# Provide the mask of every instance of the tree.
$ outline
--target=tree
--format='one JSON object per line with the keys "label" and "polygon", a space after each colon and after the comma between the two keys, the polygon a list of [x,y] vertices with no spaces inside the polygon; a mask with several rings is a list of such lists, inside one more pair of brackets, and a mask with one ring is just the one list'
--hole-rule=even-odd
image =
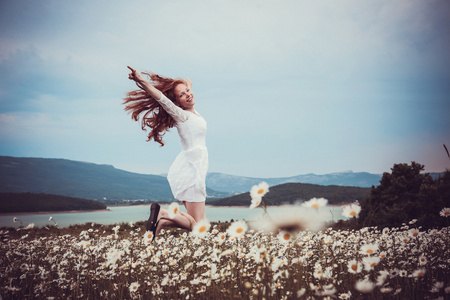
{"label": "tree", "polygon": [[440,210],[445,207],[449,207],[450,195],[450,173],[448,170],[442,177],[435,180],[427,173],[422,173],[424,166],[413,161],[411,165],[405,164],[395,164],[392,169],[391,173],[384,173],[380,181],[380,185],[372,188],[370,195],[361,203],[361,211],[359,221],[359,225],[363,227],[367,226],[390,227],[399,226],[403,223],[407,223],[413,219],[417,219],[417,224],[426,228],[431,228],[445,226],[449,220],[439,216]]}

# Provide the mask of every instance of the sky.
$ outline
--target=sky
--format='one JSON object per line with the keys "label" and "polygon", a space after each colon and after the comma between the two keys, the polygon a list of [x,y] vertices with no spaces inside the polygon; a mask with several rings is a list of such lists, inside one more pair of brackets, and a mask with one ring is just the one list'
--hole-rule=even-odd
{"label": "sky", "polygon": [[111,165],[124,170],[145,174],[165,174],[181,149],[175,127],[164,136],[165,146],[146,141],[147,133],[124,111],[122,102],[127,92],[137,87],[128,78],[128,66],[170,77],[191,78],[197,111],[208,121],[207,145],[210,159],[209,172],[261,178],[286,177],[309,173],[322,174],[347,171],[378,173],[389,172],[395,163],[423,163],[427,172],[440,172],[450,168],[450,161],[442,144],[450,145],[450,1],[442,0],[315,1],[271,0],[109,1],[0,0],[0,156],[59,158]]}

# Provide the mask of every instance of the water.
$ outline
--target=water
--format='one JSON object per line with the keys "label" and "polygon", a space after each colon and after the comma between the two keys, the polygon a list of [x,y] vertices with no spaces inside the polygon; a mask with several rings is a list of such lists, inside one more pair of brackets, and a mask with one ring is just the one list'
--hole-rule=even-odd
{"label": "water", "polygon": [[[22,223],[24,227],[33,222],[36,227],[41,227],[54,224],[54,222],[49,220],[51,216],[61,228],[76,224],[94,223],[106,225],[143,221],[149,218],[150,205],[146,206],[120,206],[108,207],[109,211],[102,211],[71,213],[31,214],[27,214],[23,215],[17,214],[6,215],[0,216],[0,227],[20,227],[20,221],[13,223],[13,218],[17,217]],[[255,220],[263,214],[262,208],[249,209],[248,207],[218,207],[206,206],[206,215],[209,221],[221,221],[223,222],[232,220]],[[344,219],[341,213],[341,207],[326,207],[321,209],[327,214],[329,220],[337,220]],[[268,207],[269,214],[281,214],[284,212],[292,211],[293,206],[283,206],[279,207]],[[299,208],[295,208],[307,210],[309,208]],[[166,205],[161,207],[167,208]]]}

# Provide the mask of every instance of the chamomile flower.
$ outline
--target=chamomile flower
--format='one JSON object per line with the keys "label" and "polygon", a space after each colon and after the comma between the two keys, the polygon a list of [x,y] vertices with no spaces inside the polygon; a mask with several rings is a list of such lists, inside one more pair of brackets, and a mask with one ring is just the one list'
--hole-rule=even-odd
{"label": "chamomile flower", "polygon": [[261,182],[260,184],[256,185],[253,186],[250,191],[250,195],[252,199],[251,203],[250,208],[254,208],[260,205],[263,196],[264,197],[269,191],[269,185],[265,182]]}
{"label": "chamomile flower", "polygon": [[354,288],[362,293],[368,293],[372,292],[375,287],[375,284],[368,279],[366,278],[367,279],[359,280],[357,281]]}
{"label": "chamomile flower", "polygon": [[369,257],[364,257],[362,260],[364,267],[366,271],[370,271],[373,270],[376,265],[380,262],[380,258],[375,256],[371,256]]}
{"label": "chamomile flower", "polygon": [[208,220],[204,219],[198,222],[194,225],[191,234],[197,237],[205,237],[207,234],[211,226],[211,225]]}
{"label": "chamomile flower", "polygon": [[175,218],[176,215],[180,210],[179,204],[177,202],[173,202],[169,205],[168,210],[168,215],[170,219],[171,219]]}
{"label": "chamomile flower", "polygon": [[360,253],[363,254],[369,255],[373,254],[377,252],[379,247],[378,246],[377,244],[368,244],[361,246],[361,248]]}
{"label": "chamomile flower", "polygon": [[440,212],[440,216],[445,217],[449,217],[450,215],[450,208],[443,208]]}
{"label": "chamomile flower", "polygon": [[419,269],[415,270],[412,274],[412,276],[416,278],[419,277],[423,277],[425,275],[426,271],[425,269]]}
{"label": "chamomile flower", "polygon": [[361,210],[361,206],[357,204],[351,204],[342,207],[342,215],[345,217],[350,218],[354,217],[357,218]]}
{"label": "chamomile flower", "polygon": [[132,283],[131,284],[129,288],[130,292],[131,293],[132,293],[136,292],[140,285],[138,282],[134,282]]}
{"label": "chamomile flower", "polygon": [[236,221],[232,223],[227,230],[228,235],[233,238],[234,236],[235,238],[243,236],[246,232],[248,228],[248,226],[245,221]]}
{"label": "chamomile flower", "polygon": [[291,241],[292,237],[292,236],[289,232],[282,230],[281,230],[278,235],[278,240],[282,243],[289,243]]}
{"label": "chamomile flower", "polygon": [[360,273],[362,270],[362,264],[356,260],[350,260],[347,265],[348,267],[348,272],[353,274]]}
{"label": "chamomile flower", "polygon": [[313,198],[303,203],[302,202],[302,206],[306,207],[317,208],[325,206],[328,202],[328,200],[324,198]]}

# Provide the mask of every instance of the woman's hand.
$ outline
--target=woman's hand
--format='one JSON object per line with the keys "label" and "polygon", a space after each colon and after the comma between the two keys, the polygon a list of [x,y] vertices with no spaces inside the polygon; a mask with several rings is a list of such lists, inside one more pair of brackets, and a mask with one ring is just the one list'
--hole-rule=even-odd
{"label": "woman's hand", "polygon": [[129,73],[129,79],[134,81],[138,83],[141,83],[143,80],[142,76],[134,69],[129,66],[127,66],[131,71],[131,73]]}
{"label": "woman's hand", "polygon": [[129,66],[127,66],[131,71],[131,73],[129,73],[129,79],[135,81],[136,85],[140,88],[148,93],[153,99],[157,100],[161,99],[161,95],[162,93],[148,82],[134,69]]}

